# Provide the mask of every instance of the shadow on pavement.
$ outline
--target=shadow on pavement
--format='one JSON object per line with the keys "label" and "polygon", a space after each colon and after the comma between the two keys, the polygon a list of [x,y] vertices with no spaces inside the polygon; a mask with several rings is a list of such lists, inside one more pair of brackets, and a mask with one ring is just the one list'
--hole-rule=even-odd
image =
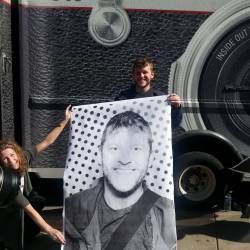
{"label": "shadow on pavement", "polygon": [[207,219],[206,221],[201,221],[198,223],[182,223],[178,227],[178,221],[177,224],[177,234],[178,240],[179,240],[185,237],[185,235],[207,235],[219,239],[236,242],[245,243],[250,243],[250,221],[249,223],[244,221],[234,221],[222,220],[216,221],[216,219],[212,220],[212,217],[211,220]]}
{"label": "shadow on pavement", "polygon": [[59,250],[61,249],[61,245],[58,243],[54,241],[48,236],[44,234],[40,234],[34,238],[29,244],[30,245],[26,246],[24,250]]}
{"label": "shadow on pavement", "polygon": [[215,211],[211,210],[206,209],[208,210],[202,209],[204,210],[200,209],[201,210],[193,209],[187,209],[185,210],[177,208],[175,209],[176,215],[176,220],[183,220],[188,219],[197,218],[201,217],[206,216],[209,214],[214,214],[212,213]]}

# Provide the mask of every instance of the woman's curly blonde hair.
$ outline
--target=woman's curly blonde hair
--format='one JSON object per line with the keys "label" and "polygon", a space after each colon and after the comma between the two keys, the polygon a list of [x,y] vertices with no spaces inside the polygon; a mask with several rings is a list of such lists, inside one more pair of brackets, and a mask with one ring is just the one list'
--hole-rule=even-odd
{"label": "woman's curly blonde hair", "polygon": [[[23,149],[14,141],[12,140],[8,140],[8,139],[6,140],[0,140],[0,152],[1,152],[6,149],[10,149],[14,150],[17,155],[19,162],[19,169],[17,169],[17,170],[21,176],[24,175],[26,167],[26,163],[27,164]],[[4,163],[0,156],[0,163],[4,165]]]}

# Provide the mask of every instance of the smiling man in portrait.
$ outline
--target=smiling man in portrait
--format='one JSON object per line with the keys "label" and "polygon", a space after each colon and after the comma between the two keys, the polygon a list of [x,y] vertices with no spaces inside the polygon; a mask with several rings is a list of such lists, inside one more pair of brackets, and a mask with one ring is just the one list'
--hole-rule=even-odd
{"label": "smiling man in portrait", "polygon": [[176,249],[176,238],[174,204],[172,200],[162,197],[148,189],[145,179],[150,163],[150,159],[152,150],[152,133],[148,122],[140,115],[132,111],[126,111],[115,115],[108,121],[102,135],[101,142],[99,147],[103,172],[103,176],[95,187],[72,195],[65,199],[65,230],[66,244],[63,250],[92,249],[99,250],[103,249],[108,250],[115,250],[119,249],[132,250],[161,250]]}

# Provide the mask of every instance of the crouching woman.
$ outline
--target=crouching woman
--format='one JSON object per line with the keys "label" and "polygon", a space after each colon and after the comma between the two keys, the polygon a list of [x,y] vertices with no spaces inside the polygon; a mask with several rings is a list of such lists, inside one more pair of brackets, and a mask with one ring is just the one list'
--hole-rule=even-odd
{"label": "crouching woman", "polygon": [[68,122],[71,116],[70,106],[69,105],[65,111],[64,120],[50,132],[44,140],[29,150],[24,150],[15,142],[11,140],[0,140],[0,162],[3,167],[11,168],[18,172],[20,176],[20,189],[17,194],[9,204],[3,208],[1,208],[0,215],[0,250],[1,250],[1,244],[4,245],[4,249],[23,249],[23,245],[26,245],[27,242],[23,242],[23,235],[17,237],[17,234],[23,234],[23,231],[29,230],[29,228],[23,230],[23,225],[19,225],[23,223],[23,210],[40,229],[47,234],[54,240],[61,244],[65,243],[64,237],[62,233],[48,224],[31,204],[29,197],[33,190],[27,169],[31,166],[37,155],[39,153],[44,150],[56,140]]}

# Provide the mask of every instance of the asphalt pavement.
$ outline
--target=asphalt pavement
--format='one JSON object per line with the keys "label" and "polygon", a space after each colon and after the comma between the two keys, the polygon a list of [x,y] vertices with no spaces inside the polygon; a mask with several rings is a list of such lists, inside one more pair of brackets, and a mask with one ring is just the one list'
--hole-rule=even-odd
{"label": "asphalt pavement", "polygon": [[226,212],[222,210],[209,212],[209,211],[198,212],[196,211],[184,211],[178,210],[176,211],[177,219],[178,250],[250,250],[250,220],[241,218],[241,211],[228,211]]}
{"label": "asphalt pavement", "polygon": [[[222,210],[214,211],[202,211],[182,210],[178,209],[176,212],[177,233],[178,241],[177,245],[179,250],[250,250],[250,219],[245,219],[241,218],[241,211],[228,211],[226,212]],[[32,242],[27,250],[59,250],[61,246],[54,242],[45,235],[41,234]],[[52,225],[58,229],[62,230],[63,225],[62,218],[62,207],[51,207],[42,212],[43,217]]]}

